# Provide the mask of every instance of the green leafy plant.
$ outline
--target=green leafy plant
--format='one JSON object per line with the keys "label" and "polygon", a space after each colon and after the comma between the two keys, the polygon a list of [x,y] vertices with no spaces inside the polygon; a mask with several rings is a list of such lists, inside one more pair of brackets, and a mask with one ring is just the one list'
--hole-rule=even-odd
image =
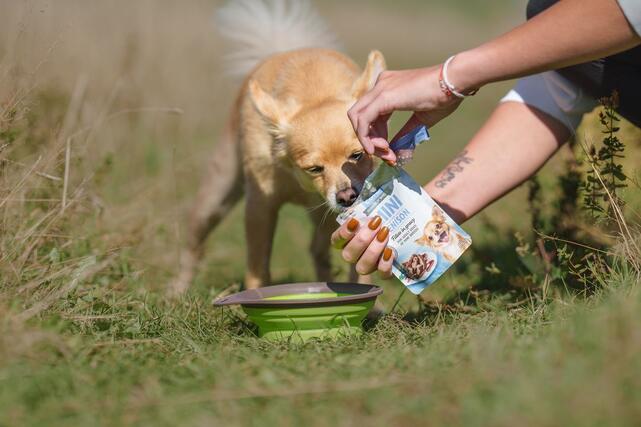
{"label": "green leafy plant", "polygon": [[[625,146],[618,136],[620,119],[616,112],[618,104],[618,95],[615,91],[611,96],[600,99],[602,109],[598,116],[603,138],[600,146],[592,145],[588,147],[577,144],[575,139],[570,141],[563,171],[556,179],[560,193],[551,203],[543,197],[539,177],[533,177],[528,183],[528,200],[532,228],[538,236],[531,241],[518,234],[516,251],[532,282],[541,284],[545,287],[550,284],[557,284],[566,289],[592,290],[597,282],[596,277],[603,268],[607,268],[606,246],[603,239],[595,236],[604,236],[615,220],[614,207],[624,205],[619,191],[626,186],[626,176],[621,161],[624,157]],[[577,149],[585,152],[585,161],[581,162]],[[588,212],[587,218],[581,215],[581,211]],[[586,163],[587,170],[581,170]]]}
{"label": "green leafy plant", "polygon": [[[625,174],[620,159],[624,158],[625,144],[619,140],[617,134],[620,129],[618,125],[620,120],[615,111],[618,105],[619,97],[616,91],[609,97],[600,98],[604,109],[599,114],[599,120],[602,126],[602,132],[605,136],[602,141],[602,145],[598,150],[594,145],[590,146],[587,155],[587,159],[589,166],[583,186],[583,200],[585,208],[594,220],[607,220],[612,218],[612,203],[622,205],[623,201],[620,197],[618,190],[627,186]],[[609,199],[608,193],[612,196],[612,200]]]}

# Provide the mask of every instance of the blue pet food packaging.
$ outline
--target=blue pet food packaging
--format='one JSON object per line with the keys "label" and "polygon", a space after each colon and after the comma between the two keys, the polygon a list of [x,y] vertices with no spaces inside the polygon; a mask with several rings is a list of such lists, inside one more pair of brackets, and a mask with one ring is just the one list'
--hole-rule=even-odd
{"label": "blue pet food packaging", "polygon": [[472,243],[470,235],[451,219],[445,212],[401,166],[411,158],[413,149],[430,138],[426,128],[421,126],[397,141],[391,148],[402,155],[398,166],[390,166],[383,163],[366,178],[362,191],[354,204],[338,216],[337,221],[341,224],[354,217],[362,223],[377,215],[382,218],[382,224],[390,229],[388,245],[394,252],[393,273],[413,294],[419,294],[448,270]]}

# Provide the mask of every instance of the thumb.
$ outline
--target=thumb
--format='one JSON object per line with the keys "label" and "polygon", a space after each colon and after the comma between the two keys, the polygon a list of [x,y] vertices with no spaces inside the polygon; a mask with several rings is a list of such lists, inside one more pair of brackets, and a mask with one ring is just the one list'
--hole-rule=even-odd
{"label": "thumb", "polygon": [[424,125],[424,121],[420,120],[415,112],[410,118],[403,126],[399,131],[392,139],[390,142],[390,146],[399,139],[410,132],[420,125]]}

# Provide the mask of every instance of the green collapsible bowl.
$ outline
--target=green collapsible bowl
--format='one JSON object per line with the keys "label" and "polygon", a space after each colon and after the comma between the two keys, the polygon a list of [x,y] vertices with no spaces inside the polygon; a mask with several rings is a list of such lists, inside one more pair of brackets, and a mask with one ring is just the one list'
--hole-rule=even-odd
{"label": "green collapsible bowl", "polygon": [[358,335],[363,332],[362,321],[373,306],[376,299],[383,291],[378,286],[350,283],[313,282],[315,283],[297,283],[272,286],[240,292],[214,301],[214,306],[241,305],[250,320],[258,326],[259,336],[273,341],[293,339],[307,340],[314,337],[333,337]]}

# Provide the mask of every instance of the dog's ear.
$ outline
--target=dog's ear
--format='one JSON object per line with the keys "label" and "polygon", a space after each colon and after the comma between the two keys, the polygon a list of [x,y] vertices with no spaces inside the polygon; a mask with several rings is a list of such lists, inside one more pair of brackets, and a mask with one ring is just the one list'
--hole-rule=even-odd
{"label": "dog's ear", "polygon": [[282,139],[286,136],[291,118],[294,116],[300,107],[292,100],[289,102],[281,102],[262,89],[256,80],[251,80],[248,85],[249,93],[251,99],[256,109],[267,123],[270,133],[277,139]]}
{"label": "dog's ear", "polygon": [[435,205],[433,208],[432,213],[433,220],[441,222],[445,222],[445,218],[444,213],[439,207]]}
{"label": "dog's ear", "polygon": [[370,52],[367,63],[363,72],[355,82],[352,87],[352,92],[351,94],[354,99],[358,99],[371,89],[372,89],[381,73],[386,70],[386,65],[384,57],[380,51],[375,50]]}
{"label": "dog's ear", "polygon": [[430,246],[428,238],[424,235],[419,238],[420,239],[415,240],[415,243],[425,246]]}

